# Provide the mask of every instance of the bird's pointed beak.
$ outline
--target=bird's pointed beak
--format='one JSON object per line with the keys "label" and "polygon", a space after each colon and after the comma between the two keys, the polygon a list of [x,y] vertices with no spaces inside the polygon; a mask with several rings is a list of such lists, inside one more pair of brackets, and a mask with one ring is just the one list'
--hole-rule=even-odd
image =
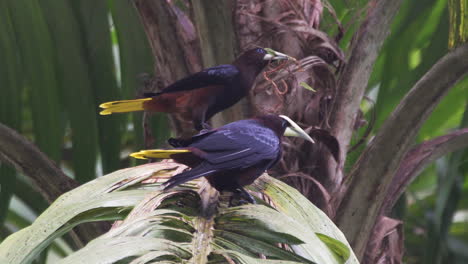
{"label": "bird's pointed beak", "polygon": [[280,115],[280,117],[286,120],[290,125],[291,126],[287,127],[284,133],[284,137],[285,136],[299,137],[304,139],[313,143],[315,143],[315,141],[301,128],[292,120],[288,117],[283,115]]}
{"label": "bird's pointed beak", "polygon": [[267,53],[263,58],[263,60],[269,60],[267,61],[274,60],[286,60],[291,59],[293,58],[287,55],[271,49],[267,48],[264,49],[268,52]]}

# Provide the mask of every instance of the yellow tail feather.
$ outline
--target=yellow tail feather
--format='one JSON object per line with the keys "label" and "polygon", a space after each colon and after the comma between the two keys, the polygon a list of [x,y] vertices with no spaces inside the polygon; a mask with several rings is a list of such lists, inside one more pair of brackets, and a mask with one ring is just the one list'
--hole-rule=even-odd
{"label": "yellow tail feather", "polygon": [[190,150],[186,149],[175,149],[169,150],[159,149],[156,149],[152,150],[144,150],[130,154],[131,157],[139,159],[143,159],[156,158],[164,159],[171,158],[172,153],[173,154],[182,153],[192,152]]}
{"label": "yellow tail feather", "polygon": [[113,113],[133,112],[134,111],[144,111],[143,104],[146,101],[152,100],[152,98],[142,98],[144,99],[127,100],[108,102],[104,103],[99,106],[105,110],[100,111],[100,115],[109,115]]}

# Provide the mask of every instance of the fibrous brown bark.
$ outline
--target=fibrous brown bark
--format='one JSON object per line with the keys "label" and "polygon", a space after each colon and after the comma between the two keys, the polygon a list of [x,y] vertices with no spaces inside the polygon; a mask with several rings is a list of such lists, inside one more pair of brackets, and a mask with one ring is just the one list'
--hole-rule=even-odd
{"label": "fibrous brown bark", "polygon": [[[337,44],[323,32],[319,31],[317,27],[323,10],[322,1],[263,1],[239,0],[237,5],[235,26],[241,48],[254,44],[264,47],[270,47],[297,58],[298,62],[290,64],[286,67],[277,66],[265,69],[264,76],[259,76],[250,96],[253,112],[257,114],[262,113],[274,113],[287,115],[311,132],[314,128],[329,129],[327,120],[330,113],[329,104],[336,88],[333,65],[342,63],[344,57]],[[322,209],[328,212],[328,192],[322,185],[327,179],[326,169],[324,157],[332,156],[325,145],[320,142],[314,145],[298,140],[283,139],[284,153],[282,160],[272,173],[279,175],[287,182],[295,187]],[[305,83],[314,88],[316,93],[301,87],[301,83]]]}

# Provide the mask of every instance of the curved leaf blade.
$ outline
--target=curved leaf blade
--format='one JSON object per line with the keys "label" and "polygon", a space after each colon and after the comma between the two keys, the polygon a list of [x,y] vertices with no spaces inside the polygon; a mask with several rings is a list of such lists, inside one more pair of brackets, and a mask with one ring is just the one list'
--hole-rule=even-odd
{"label": "curved leaf blade", "polygon": [[345,263],[346,261],[350,256],[350,250],[345,244],[338,240],[323,234],[317,233],[316,232],[317,237],[323,242],[336,254],[337,254],[342,261],[341,263]]}
{"label": "curved leaf blade", "polygon": [[[89,102],[91,114],[89,113],[90,117],[97,119],[98,133],[99,138],[98,142],[100,150],[103,170],[104,174],[109,173],[117,169],[121,168],[120,161],[121,139],[121,124],[122,116],[116,115],[103,117],[98,115],[97,106],[104,102],[113,101],[120,97],[119,87],[117,85],[116,76],[112,51],[112,46],[110,28],[108,16],[109,12],[106,1],[80,0],[82,1],[69,1],[72,7],[82,32],[82,44],[85,48],[85,54],[84,55],[86,62],[89,66],[87,70],[90,77],[93,96],[93,102]],[[83,178],[80,182],[85,182],[94,178],[89,176]]]}
{"label": "curved leaf blade", "polygon": [[[328,217],[319,209],[312,204],[307,198],[302,195],[294,188],[285,183],[271,177],[267,177],[264,173],[252,186],[252,189],[267,195],[272,202],[274,207],[281,212],[297,222],[302,228],[302,233],[308,234],[313,233],[315,238],[317,238],[316,233],[320,233],[342,242],[350,249],[351,248],[344,235]],[[307,250],[314,250],[313,248],[309,248],[309,244],[292,246],[294,249],[309,255],[308,256],[300,255],[309,259],[311,257]],[[360,263],[352,251],[347,263]],[[335,258],[335,261],[341,263],[340,260]]]}
{"label": "curved leaf blade", "polygon": [[14,1],[7,1],[11,12],[10,12],[23,65],[27,84],[29,99],[31,105],[35,142],[39,147],[43,151],[51,158],[56,161],[59,161],[61,156],[61,147],[63,140],[62,106],[58,96],[59,92],[56,71],[56,65],[53,57],[51,36],[46,24],[44,16],[37,0],[16,0]]}
{"label": "curved leaf blade", "polygon": [[[172,255],[179,255],[186,259],[191,255],[184,247],[169,240],[149,237],[119,237],[115,238],[99,238],[91,242],[84,248],[58,262],[61,264],[66,264],[81,263],[85,258],[87,263],[91,264],[106,263],[115,263],[121,260],[135,257],[133,258],[144,256],[153,251],[161,251],[166,252]],[[158,257],[164,254],[159,254],[157,255],[152,255],[152,257]]]}
{"label": "curved leaf blade", "polygon": [[0,256],[10,260],[6,263],[19,263],[31,261],[48,245],[57,237],[62,235],[78,224],[85,222],[100,220],[120,219],[127,208],[131,208],[141,201],[146,195],[155,190],[148,190],[146,189],[124,190],[154,175],[171,175],[171,169],[175,167],[172,163],[161,163],[142,166],[135,168],[117,171],[104,177],[102,177],[81,186],[61,196],[42,214],[38,217],[32,225],[17,232],[7,238],[0,246]]}
{"label": "curved leaf blade", "polygon": [[54,51],[57,68],[57,74],[60,86],[60,94],[70,123],[73,158],[73,170],[76,178],[81,184],[96,177],[95,171],[97,156],[97,133],[98,133],[94,103],[94,97],[89,72],[88,65],[90,65],[86,59],[85,52],[84,42],[79,26],[68,1],[44,0],[40,2],[53,39]]}

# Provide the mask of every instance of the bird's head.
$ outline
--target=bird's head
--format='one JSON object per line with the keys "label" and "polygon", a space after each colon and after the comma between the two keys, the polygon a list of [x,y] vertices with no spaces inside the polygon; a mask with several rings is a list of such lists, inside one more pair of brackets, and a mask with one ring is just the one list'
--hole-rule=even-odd
{"label": "bird's head", "polygon": [[315,144],[315,142],[301,127],[290,118],[284,115],[276,115],[271,114],[267,115],[259,116],[256,119],[274,131],[279,137],[283,135],[283,136],[287,136],[298,137],[302,138]]}
{"label": "bird's head", "polygon": [[255,48],[246,51],[235,60],[234,64],[243,67],[253,67],[257,68],[257,73],[263,69],[270,61],[284,60],[291,59],[291,57],[287,55],[273,50],[268,48]]}

